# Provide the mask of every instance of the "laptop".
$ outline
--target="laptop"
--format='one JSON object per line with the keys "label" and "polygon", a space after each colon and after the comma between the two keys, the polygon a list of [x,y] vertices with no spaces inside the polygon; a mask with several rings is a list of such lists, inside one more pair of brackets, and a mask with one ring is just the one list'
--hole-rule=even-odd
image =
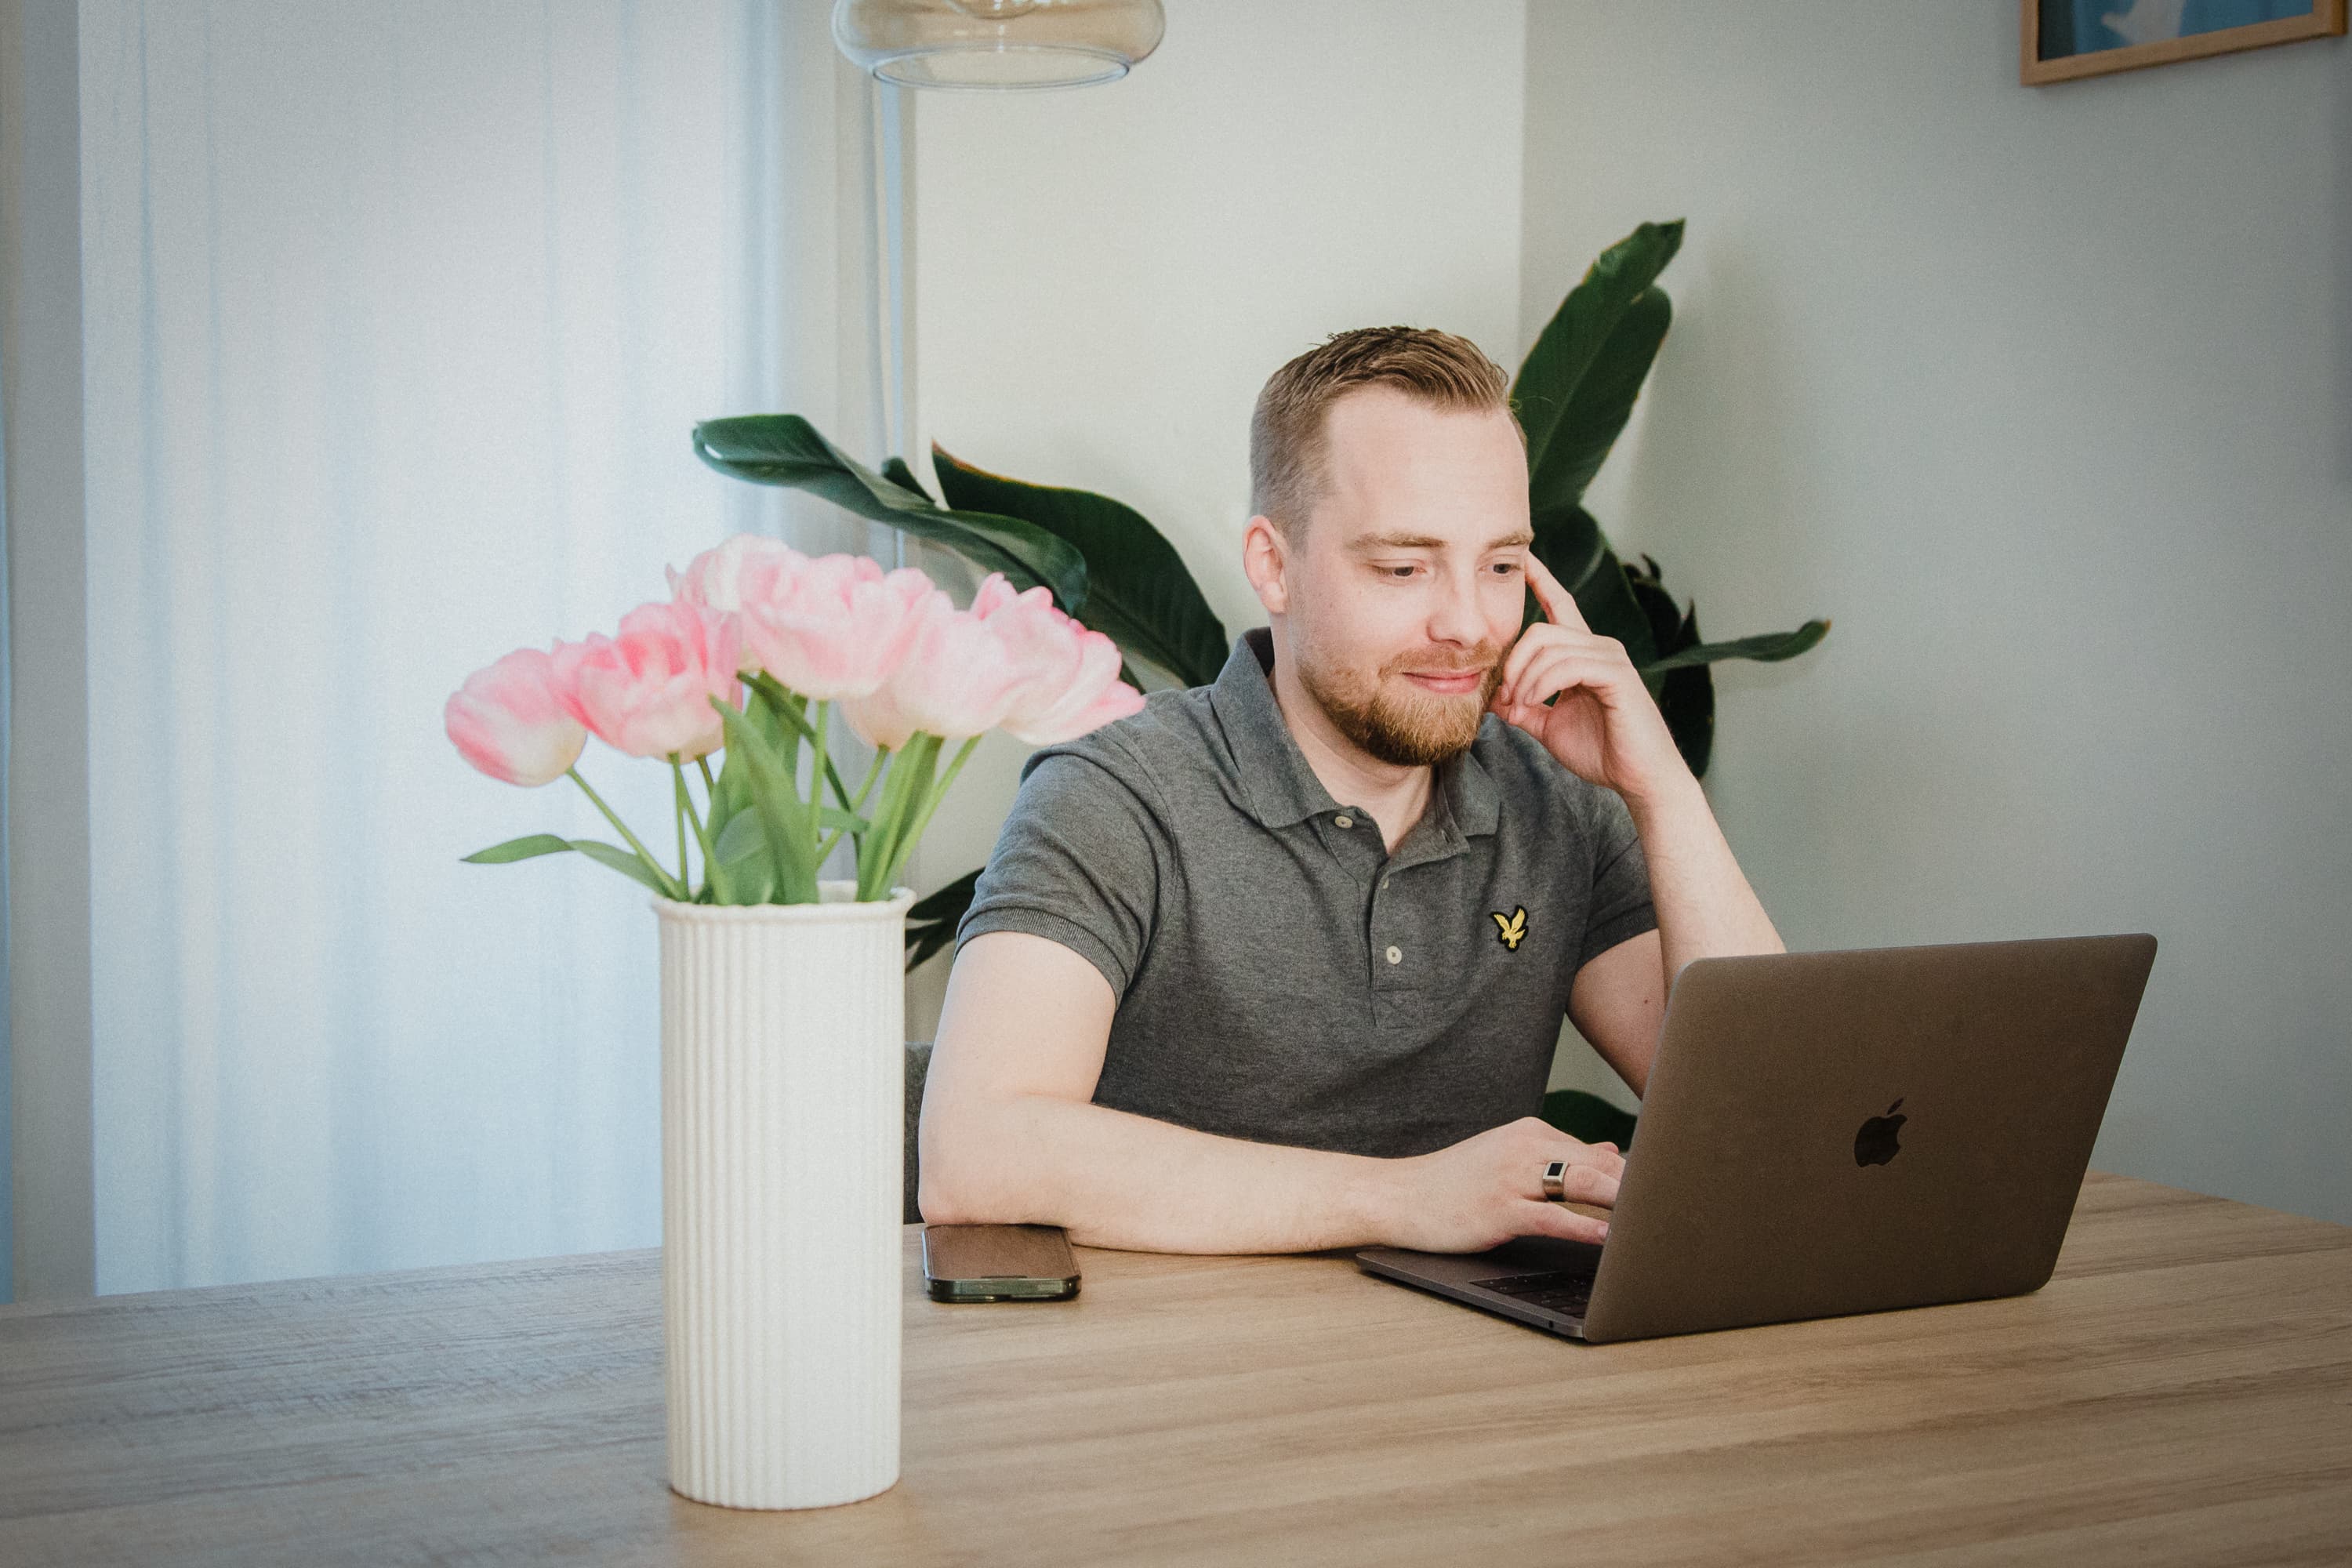
{"label": "laptop", "polygon": [[1374,1247],[1356,1254],[1363,1269],[1567,1337],[1601,1342],[2008,1296],[2036,1290],[2052,1274],[2153,961],[2156,939],[2136,934],[1695,960],[1676,977],[1605,1246],[1530,1237],[1468,1256]]}

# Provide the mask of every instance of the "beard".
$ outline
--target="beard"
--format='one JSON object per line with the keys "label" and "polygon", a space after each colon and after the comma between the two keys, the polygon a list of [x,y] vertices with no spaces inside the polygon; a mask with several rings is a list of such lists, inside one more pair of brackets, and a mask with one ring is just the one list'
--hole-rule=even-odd
{"label": "beard", "polygon": [[1425,656],[1402,657],[1385,664],[1370,679],[1355,670],[1326,668],[1305,658],[1299,661],[1299,682],[1343,734],[1371,757],[1393,766],[1435,765],[1466,750],[1474,741],[1502,676],[1502,649],[1485,647],[1443,673],[1484,672],[1476,690],[1452,697],[1421,690],[1405,682],[1401,671],[1411,667],[1431,674]]}

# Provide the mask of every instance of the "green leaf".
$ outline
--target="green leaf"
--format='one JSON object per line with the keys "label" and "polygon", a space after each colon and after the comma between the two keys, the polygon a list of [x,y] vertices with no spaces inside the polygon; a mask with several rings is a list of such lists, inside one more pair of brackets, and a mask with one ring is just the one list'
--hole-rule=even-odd
{"label": "green leaf", "polygon": [[839,451],[801,416],[782,414],[714,419],[697,425],[692,437],[697,456],[715,470],[753,482],[790,486],[822,496],[859,516],[942,544],[986,571],[1002,571],[1019,589],[1044,584],[1064,603],[1084,603],[1087,591],[1086,561],[1075,547],[1027,521],[983,512],[951,510],[935,506],[921,491],[871,471]]}
{"label": "green leaf", "polygon": [[1633,301],[1571,394],[1546,448],[1541,464],[1530,468],[1530,494],[1548,502],[1580,498],[1622,432],[1671,322],[1671,300],[1654,285]]}
{"label": "green leaf", "polygon": [[1832,623],[1826,619],[1814,619],[1790,632],[1755,636],[1717,643],[1697,643],[1663,658],[1638,662],[1644,676],[1729,659],[1774,662],[1796,657],[1819,644],[1826,637]]}
{"label": "green leaf", "polygon": [[635,852],[611,844],[590,840],[570,841],[569,847],[597,861],[635,879],[656,893],[668,898],[670,890],[652,868]]}
{"label": "green leaf", "polygon": [[905,940],[907,970],[912,971],[950,943],[971,904],[982,868],[976,868],[914,903],[908,911]]}
{"label": "green leaf", "polygon": [[[1695,776],[1704,776],[1712,751],[1715,698],[1711,676],[1705,665],[1680,667],[1653,680],[1657,704],[1680,752]],[[1668,657],[1699,641],[1695,605],[1687,614],[1677,605],[1655,561],[1644,554],[1641,568],[1627,567],[1627,581],[1650,620],[1659,654]]]}
{"label": "green leaf", "polygon": [[1588,1143],[1614,1142],[1622,1152],[1630,1148],[1638,1119],[1597,1097],[1582,1090],[1562,1089],[1547,1093],[1542,1102],[1541,1119],[1572,1137]]}
{"label": "green leaf", "polygon": [[918,900],[909,907],[907,918],[910,921],[960,920],[971,902],[978,880],[984,868],[977,868]]}
{"label": "green leaf", "polygon": [[811,858],[814,846],[804,841],[805,807],[799,798],[791,774],[771,742],[750,718],[730,704],[712,699],[721,715],[730,762],[739,760],[747,767],[752,809],[769,847],[783,903],[816,902],[815,868]]}
{"label": "green leaf", "polygon": [[500,864],[562,852],[577,851],[629,877],[666,898],[671,895],[671,889],[635,851],[604,842],[590,840],[567,840],[556,836],[541,834],[514,839],[463,858],[470,863]]}
{"label": "green leaf", "polygon": [[893,455],[886,460],[881,470],[882,478],[929,500],[934,500],[902,458]]}
{"label": "green leaf", "polygon": [[[1655,638],[1648,616],[1635,597],[1622,565],[1603,542],[1598,557],[1572,593],[1580,614],[1592,632],[1622,642],[1638,668],[1656,657]],[[1576,530],[1562,528],[1549,531],[1538,522],[1532,551],[1563,583],[1571,581],[1570,571],[1587,547]],[[1530,624],[1544,617],[1530,590],[1523,623]],[[1591,525],[1591,518],[1579,508],[1574,514]]]}
{"label": "green leaf", "polygon": [[1685,225],[1646,223],[1601,254],[1549,322],[1520,368],[1511,394],[1527,440],[1532,504],[1556,508],[1576,502],[1622,431],[1671,320],[1671,303],[1652,284],[1680,247]]}
{"label": "green leaf", "polygon": [[739,764],[731,754],[727,754],[718,772],[708,806],[708,825],[715,837],[722,836],[726,827],[750,805],[746,768]]}
{"label": "green leaf", "polygon": [[861,835],[870,830],[873,824],[866,817],[830,806],[821,808],[819,816],[820,827],[825,829],[845,829],[853,835]]}
{"label": "green leaf", "polygon": [[1685,638],[1680,635],[1685,623],[1684,614],[1664,584],[1662,572],[1654,559],[1644,553],[1638,567],[1628,563],[1623,567],[1629,589],[1642,609],[1651,630],[1654,651],[1653,658],[1672,653],[1696,638]]}
{"label": "green leaf", "polygon": [[754,856],[763,854],[766,849],[766,840],[756,812],[746,810],[732,817],[714,843],[720,862],[731,868]]}
{"label": "green leaf", "polygon": [[714,843],[719,860],[726,867],[730,905],[754,905],[770,901],[776,885],[775,859],[767,851],[766,840],[758,814],[747,805],[730,820]]}
{"label": "green leaf", "polygon": [[1573,595],[1581,592],[1608,553],[1608,543],[1596,520],[1580,505],[1571,502],[1561,508],[1531,508],[1531,527],[1536,535],[1535,551],[1547,567]]}
{"label": "green leaf", "polygon": [[574,847],[571,842],[554,835],[538,834],[512,839],[461,858],[464,862],[484,864],[505,864],[550,854],[570,851]]}
{"label": "green leaf", "polygon": [[1710,761],[1715,721],[1715,692],[1709,668],[1702,665],[1679,668],[1664,676],[1657,702],[1679,752],[1695,777],[1704,777]]}
{"label": "green leaf", "polygon": [[1069,542],[1085,557],[1088,582],[1083,605],[1066,601],[1060,607],[1113,639],[1129,658],[1151,665],[1184,687],[1213,682],[1230,650],[1227,635],[1174,546],[1142,515],[1115,500],[1084,489],[1034,484],[979,469],[955,459],[935,442],[932,447],[934,468],[944,496],[951,506],[1023,519]]}

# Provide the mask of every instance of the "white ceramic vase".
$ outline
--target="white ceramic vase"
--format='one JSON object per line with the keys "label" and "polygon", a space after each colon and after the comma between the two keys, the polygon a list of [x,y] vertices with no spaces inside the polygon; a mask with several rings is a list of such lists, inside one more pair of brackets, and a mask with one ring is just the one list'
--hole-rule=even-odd
{"label": "white ceramic vase", "polygon": [[662,1031],[663,1270],[668,1470],[672,1489],[696,1501],[753,1509],[812,1508],[850,1502],[888,1489],[899,1466],[903,1120],[903,933],[910,890],[887,902],[854,902],[854,883],[824,882],[817,905],[698,906],[654,899],[660,927]]}

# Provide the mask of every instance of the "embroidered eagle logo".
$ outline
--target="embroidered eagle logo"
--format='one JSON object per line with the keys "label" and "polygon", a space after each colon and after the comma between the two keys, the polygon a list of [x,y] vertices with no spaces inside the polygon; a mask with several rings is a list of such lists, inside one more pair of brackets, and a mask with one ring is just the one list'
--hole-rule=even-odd
{"label": "embroidered eagle logo", "polygon": [[1490,912],[1490,917],[1498,927],[1498,939],[1507,950],[1515,952],[1526,934],[1527,914],[1524,907],[1517,907],[1507,917],[1498,912]]}

